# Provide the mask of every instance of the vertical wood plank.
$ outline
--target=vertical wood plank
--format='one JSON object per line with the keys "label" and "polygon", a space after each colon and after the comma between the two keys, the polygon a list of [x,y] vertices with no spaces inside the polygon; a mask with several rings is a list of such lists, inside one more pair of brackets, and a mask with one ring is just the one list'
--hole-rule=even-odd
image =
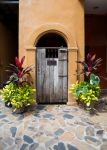
{"label": "vertical wood plank", "polygon": [[41,52],[38,48],[37,51],[37,100],[39,104],[41,100]]}
{"label": "vertical wood plank", "polygon": [[37,52],[37,98],[39,103],[42,103],[44,100],[44,92],[45,94],[44,89],[44,80],[45,66],[44,67],[45,63],[45,49],[39,49],[38,47]]}
{"label": "vertical wood plank", "polygon": [[61,98],[62,98],[61,101],[62,102],[64,103],[67,102],[68,95],[67,82],[67,49],[63,49],[65,48],[59,50],[59,64],[60,62],[59,69],[59,78],[60,80],[59,81],[61,90],[60,88],[61,95],[62,93]]}
{"label": "vertical wood plank", "polygon": [[63,90],[62,92],[63,82],[62,77],[61,77],[63,73],[63,62],[61,61],[62,59],[62,54],[59,50],[58,52],[58,59],[59,57],[58,66],[58,98],[59,98],[58,102],[61,103],[62,102],[63,94],[62,96],[63,92],[62,94]]}
{"label": "vertical wood plank", "polygon": [[45,103],[45,87],[46,77],[46,73],[45,75],[46,71],[46,62],[45,53],[45,49],[41,49],[41,103]]}
{"label": "vertical wood plank", "polygon": [[51,60],[49,59],[51,58],[46,58],[46,74],[45,72],[46,77],[45,88],[45,101],[46,103],[50,103],[50,82],[49,84],[50,76],[50,68],[48,64],[47,66],[47,61]]}
{"label": "vertical wood plank", "polygon": [[67,102],[68,95],[68,91],[67,84],[68,86],[67,81],[67,75],[68,77],[67,70],[67,51],[66,48],[64,53],[62,53],[62,57],[63,61],[62,60],[63,64],[63,102]]}
{"label": "vertical wood plank", "polygon": [[54,67],[54,102],[58,102],[59,100],[59,96],[58,92],[59,86],[59,79],[58,74],[59,76],[58,71],[58,58],[54,58],[54,60],[55,60],[57,65],[55,66]]}
{"label": "vertical wood plank", "polygon": [[[54,65],[50,65],[50,70],[49,68],[50,73],[49,78],[50,92],[50,103],[54,103]],[[50,61],[53,61],[54,59],[55,58],[50,58]]]}

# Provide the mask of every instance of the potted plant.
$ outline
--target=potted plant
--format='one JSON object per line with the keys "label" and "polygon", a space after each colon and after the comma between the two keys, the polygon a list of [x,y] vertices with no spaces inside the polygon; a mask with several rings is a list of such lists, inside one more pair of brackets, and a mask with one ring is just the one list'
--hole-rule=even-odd
{"label": "potted plant", "polygon": [[85,78],[88,80],[84,81],[77,81],[75,84],[71,85],[70,89],[70,93],[73,93],[75,96],[77,103],[82,105],[83,106],[87,109],[87,108],[91,110],[94,109],[95,104],[97,103],[100,95],[101,90],[100,87],[100,80],[99,76],[95,75],[95,73],[97,69],[101,64],[99,63],[103,60],[101,58],[97,59],[96,60],[96,56],[95,54],[93,55],[89,54],[87,55],[87,59],[86,63],[85,61],[77,61],[77,63],[79,63],[83,66],[83,70],[77,75],[84,74],[85,74]]}
{"label": "potted plant", "polygon": [[93,109],[96,102],[98,102],[98,99],[100,95],[101,90],[100,88],[100,84],[99,86],[100,81],[99,77],[93,74],[92,75],[91,73],[89,82],[83,81],[77,82],[71,86],[70,91],[71,92],[74,94],[77,100],[77,103],[80,104],[86,108]]}
{"label": "potted plant", "polygon": [[16,56],[15,61],[15,66],[14,64],[10,64],[9,66],[9,70],[6,70],[13,73],[10,76],[8,82],[7,80],[7,85],[3,88],[2,93],[2,98],[4,102],[5,102],[7,106],[12,106],[14,112],[21,112],[25,111],[25,109],[29,106],[34,105],[36,102],[34,98],[35,89],[33,88],[33,84],[31,74],[30,72],[32,71],[33,67],[31,66],[24,68],[23,69],[23,64],[25,59],[25,55],[24,58],[23,56],[20,62]]}

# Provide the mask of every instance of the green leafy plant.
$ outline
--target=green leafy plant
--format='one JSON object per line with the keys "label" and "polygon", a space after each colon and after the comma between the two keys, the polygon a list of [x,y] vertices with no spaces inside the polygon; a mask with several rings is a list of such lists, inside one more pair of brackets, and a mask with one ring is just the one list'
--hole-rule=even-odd
{"label": "green leafy plant", "polygon": [[4,102],[5,102],[7,106],[10,106],[11,104],[11,100],[13,97],[15,93],[16,89],[16,85],[12,83],[11,83],[7,85],[6,85],[1,92],[2,98]]}
{"label": "green leafy plant", "polygon": [[3,100],[3,101],[8,103],[9,106],[11,104],[13,108],[14,112],[15,111],[18,109],[20,110],[32,105],[34,105],[36,101],[35,101],[34,97],[35,89],[34,90],[32,86],[27,84],[22,87],[18,86],[17,84],[11,83],[7,85],[3,88],[2,94]]}
{"label": "green leafy plant", "polygon": [[15,65],[11,64],[9,66],[10,69],[6,71],[8,71],[12,73],[10,76],[8,82],[7,80],[7,85],[3,88],[2,92],[2,96],[3,100],[7,106],[12,106],[12,107],[14,111],[19,110],[24,110],[24,108],[29,107],[27,106],[33,105],[37,102],[36,101],[34,98],[35,89],[33,87],[32,82],[31,78],[32,79],[30,72],[32,71],[33,67],[28,67],[24,68],[23,65],[25,59],[25,55],[24,58],[23,56],[20,62],[16,56],[15,61]]}
{"label": "green leafy plant", "polygon": [[90,84],[93,85],[99,85],[100,83],[100,78],[94,74],[92,73],[90,76]]}
{"label": "green leafy plant", "polygon": [[98,97],[99,99],[101,89],[100,88],[100,80],[99,76],[94,75],[98,72],[97,71],[98,67],[101,65],[102,59],[100,58],[96,58],[96,54],[93,55],[89,53],[88,54],[86,58],[86,61],[77,61],[77,63],[81,64],[83,66],[82,71],[77,74],[77,75],[81,75],[81,74],[85,75],[85,77],[86,81],[81,81],[77,82],[71,86],[70,91],[70,92],[74,94],[77,100],[77,102],[82,104],[86,107],[89,107],[91,111],[91,108],[92,110],[94,104],[98,102]]}
{"label": "green leafy plant", "polygon": [[92,75],[91,73],[89,82],[84,81],[80,82],[77,82],[71,86],[70,91],[70,92],[74,94],[77,99],[77,102],[80,103],[84,104],[86,108],[87,107],[88,107],[92,108],[94,103],[97,102],[100,94],[101,89],[100,91],[100,87],[99,84],[100,80],[99,77],[93,74]]}

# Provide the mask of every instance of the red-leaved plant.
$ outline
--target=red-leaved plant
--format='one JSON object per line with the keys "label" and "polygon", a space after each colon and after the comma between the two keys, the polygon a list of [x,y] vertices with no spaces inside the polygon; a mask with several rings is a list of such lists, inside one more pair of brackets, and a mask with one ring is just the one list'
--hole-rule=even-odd
{"label": "red-leaved plant", "polygon": [[83,67],[82,72],[78,73],[80,74],[78,75],[83,74],[87,77],[91,77],[90,76],[91,73],[95,73],[95,72],[101,64],[102,59],[100,58],[96,59],[96,54],[91,55],[89,52],[87,55],[86,61],[77,61],[77,63],[80,63]]}
{"label": "red-leaved plant", "polygon": [[30,73],[34,67],[33,66],[29,66],[24,68],[23,65],[25,58],[25,56],[23,56],[20,61],[19,58],[15,57],[15,66],[14,64],[10,64],[9,66],[10,70],[5,70],[13,73],[11,75],[9,78],[9,81],[7,81],[7,85],[8,84],[11,82],[17,83],[17,84],[22,86],[24,83],[32,84],[33,82],[32,83],[32,78]]}

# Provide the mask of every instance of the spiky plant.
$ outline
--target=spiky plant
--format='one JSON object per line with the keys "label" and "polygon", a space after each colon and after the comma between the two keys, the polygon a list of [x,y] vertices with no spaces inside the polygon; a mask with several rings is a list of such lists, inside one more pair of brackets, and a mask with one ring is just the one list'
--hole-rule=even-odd
{"label": "spiky plant", "polygon": [[77,61],[77,63],[81,64],[83,67],[82,71],[77,75],[83,74],[87,77],[91,77],[90,76],[91,73],[95,73],[95,72],[101,64],[102,60],[101,58],[96,58],[96,54],[91,55],[89,52],[87,55],[86,61]]}
{"label": "spiky plant", "polygon": [[8,85],[11,81],[12,82],[17,83],[18,84],[22,86],[22,85],[26,83],[30,84],[34,83],[32,82],[31,71],[32,71],[34,67],[33,66],[29,66],[24,68],[23,65],[23,64],[25,60],[25,56],[23,56],[20,61],[19,58],[15,57],[15,65],[13,64],[9,64],[9,70],[5,70],[11,72],[12,74],[10,76],[8,81],[7,82]]}

